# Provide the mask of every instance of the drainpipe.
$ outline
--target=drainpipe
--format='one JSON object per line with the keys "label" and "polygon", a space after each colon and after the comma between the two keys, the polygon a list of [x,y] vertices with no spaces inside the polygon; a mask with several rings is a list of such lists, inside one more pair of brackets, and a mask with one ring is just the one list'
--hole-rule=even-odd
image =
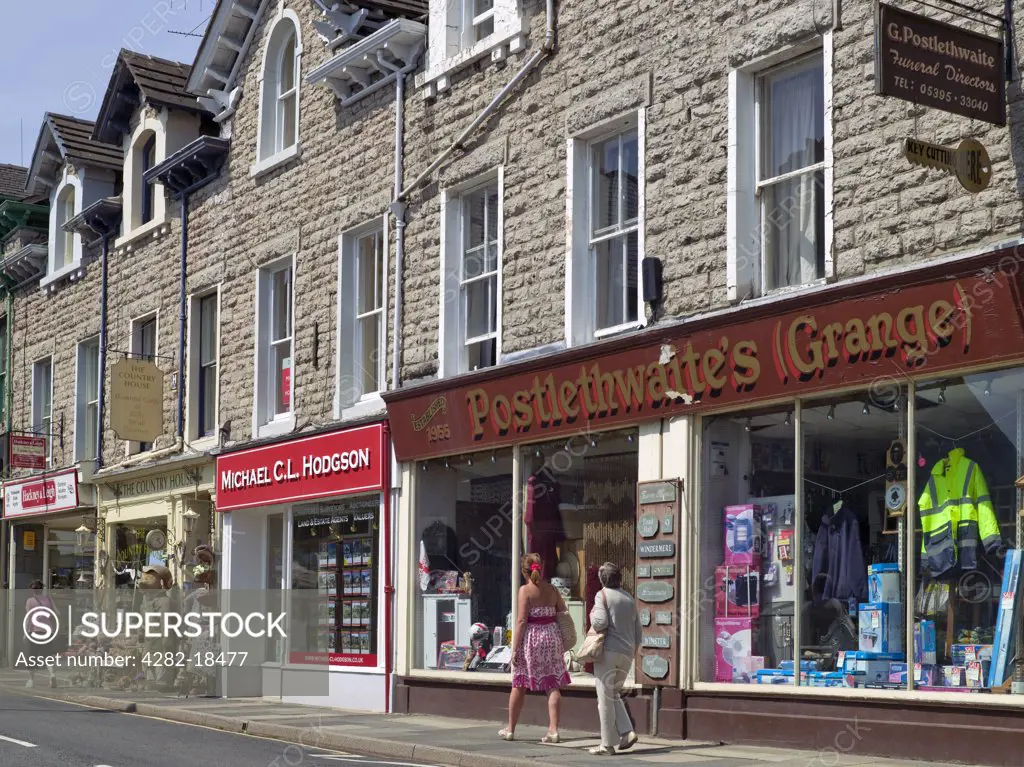
{"label": "drainpipe", "polygon": [[101,292],[99,354],[99,372],[100,378],[98,390],[96,453],[95,467],[97,471],[103,467],[103,450],[105,399],[105,381],[106,359],[108,339],[107,321],[108,299],[108,276],[109,232],[104,232],[101,236]]}
{"label": "drainpipe", "polygon": [[402,189],[404,182],[404,115],[405,75],[400,73],[396,78],[395,139],[395,202],[390,206],[396,222],[394,314],[394,323],[392,361],[392,389],[400,389],[400,341],[402,317],[405,230],[406,222],[406,205],[402,198]]}
{"label": "drainpipe", "polygon": [[398,195],[398,199],[405,200],[417,188],[456,151],[465,149],[464,143],[490,116],[520,82],[545,58],[555,53],[557,49],[554,10],[554,0],[546,0],[546,30],[544,40],[539,49],[527,60],[523,66],[464,131],[460,134],[450,146],[440,155]]}
{"label": "drainpipe", "polygon": [[[391,208],[396,222],[394,312],[391,388],[398,389],[400,385],[400,361],[404,267],[405,217],[405,203],[398,199],[404,180],[404,122],[405,72],[397,72],[396,76],[395,137],[395,164],[394,191],[396,199]],[[394,672],[397,664],[397,643],[391,636],[397,618],[392,563],[397,562],[397,556],[389,556],[385,568],[385,589],[389,650],[386,657],[386,686],[387,690],[386,713],[392,713],[397,685],[397,678]],[[388,479],[384,489],[387,501],[385,505],[386,523],[390,533],[387,543],[389,549],[394,546],[397,539],[397,528],[390,525],[398,499],[392,488],[392,474],[390,470],[385,473]],[[390,437],[390,428],[385,424],[386,434]],[[391,441],[388,437],[386,444],[391,450]],[[394,465],[389,456],[388,469]]]}
{"label": "drainpipe", "polygon": [[12,345],[13,341],[13,290],[8,286],[5,292],[5,313],[7,318],[6,329],[6,357],[5,361],[7,372],[7,385],[4,393],[5,409],[5,431],[9,436],[11,432],[13,421],[12,415],[13,403],[12,369],[13,357]]}
{"label": "drainpipe", "polygon": [[179,300],[179,333],[178,362],[177,435],[179,444],[183,445],[184,435],[185,351],[186,319],[186,292],[188,233],[188,194],[192,191],[190,187],[181,191],[179,198],[181,209],[180,293]]}

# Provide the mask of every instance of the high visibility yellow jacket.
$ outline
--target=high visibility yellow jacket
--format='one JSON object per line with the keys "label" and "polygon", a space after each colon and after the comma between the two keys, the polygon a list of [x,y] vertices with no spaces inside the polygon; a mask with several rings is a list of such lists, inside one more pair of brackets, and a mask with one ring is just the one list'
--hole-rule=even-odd
{"label": "high visibility yellow jacket", "polygon": [[933,577],[944,573],[959,563],[962,569],[973,569],[977,567],[979,541],[989,551],[997,548],[1001,540],[998,524],[985,478],[981,470],[975,462],[966,457],[964,449],[956,448],[934,466],[918,503],[923,532],[922,551],[922,568]]}

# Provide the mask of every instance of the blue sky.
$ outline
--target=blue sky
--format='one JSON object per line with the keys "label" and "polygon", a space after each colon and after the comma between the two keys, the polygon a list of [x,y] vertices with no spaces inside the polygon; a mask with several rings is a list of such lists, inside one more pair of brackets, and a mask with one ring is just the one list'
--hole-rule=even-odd
{"label": "blue sky", "polygon": [[172,34],[170,30],[202,33],[216,0],[28,0],[0,0],[0,72],[4,73],[0,115],[0,162],[29,165],[43,115],[48,111],[95,120],[119,49],[123,48],[191,64],[201,38]]}

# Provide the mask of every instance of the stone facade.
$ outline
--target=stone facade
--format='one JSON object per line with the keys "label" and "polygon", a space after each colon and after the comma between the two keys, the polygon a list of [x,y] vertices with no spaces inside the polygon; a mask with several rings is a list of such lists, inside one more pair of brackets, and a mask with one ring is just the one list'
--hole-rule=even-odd
{"label": "stone facade", "polygon": [[[870,4],[776,1],[751,3],[637,3],[624,7],[585,3],[558,4],[558,51],[524,81],[454,158],[467,163],[496,143],[507,142],[504,199],[503,305],[502,351],[510,354],[565,340],[565,305],[567,141],[570,131],[646,104],[646,181],[645,254],[663,259],[665,315],[685,316],[727,306],[727,206],[729,70],[831,35],[834,172],[833,198],[835,272],[839,280],[902,266],[1021,235],[1022,191],[1019,168],[1024,159],[1024,134],[874,94],[874,17]],[[453,73],[451,89],[432,100],[411,99],[408,112],[406,173],[414,177],[445,149],[501,89],[544,38],[544,3],[526,0],[531,29],[529,48],[500,65],[477,63]],[[411,201],[407,245],[403,380],[434,376],[437,370],[440,198],[446,172],[444,168]],[[949,174],[911,166],[902,156],[901,143],[907,136],[952,146],[971,135],[986,146],[994,168],[991,186],[980,194],[968,194]],[[1018,124],[1024,113],[1018,86],[1008,84],[1008,126]],[[983,10],[1001,14],[1002,3],[986,2]],[[650,82],[649,94],[636,95],[636,83]],[[834,6],[841,9],[841,26],[835,30]]]}
{"label": "stone facade", "polygon": [[[441,202],[445,188],[500,166],[504,168],[502,283],[502,352],[508,355],[566,343],[567,149],[570,136],[632,110],[645,109],[644,255],[662,258],[666,316],[684,316],[724,307],[729,303],[726,271],[729,70],[828,37],[826,68],[832,70],[833,253],[838,280],[904,265],[1021,235],[1021,193],[1017,167],[1024,157],[1024,139],[1008,130],[874,95],[874,22],[868,4],[775,1],[750,4],[637,3],[627,8],[568,3],[558,9],[558,47],[511,93],[477,132],[408,199],[401,370],[402,382],[438,374]],[[395,93],[391,86],[345,108],[328,88],[305,84],[304,76],[331,57],[312,26],[321,16],[313,3],[289,0],[267,5],[238,69],[243,96],[221,130],[232,146],[221,176],[189,199],[187,294],[218,288],[220,293],[219,422],[227,444],[253,439],[256,274],[260,267],[283,257],[294,257],[293,408],[297,433],[338,420],[338,298],[339,236],[348,229],[385,216],[394,191]],[[109,347],[128,350],[131,320],[155,310],[159,315],[159,364],[165,372],[164,435],[156,441],[157,449],[175,444],[180,240],[178,201],[168,201],[166,226],[114,251],[110,259]],[[74,349],[78,341],[98,331],[98,264],[91,263],[83,279],[47,296],[30,287],[18,293],[16,319],[13,372],[15,428],[27,428],[31,407],[31,362],[45,354],[54,354],[54,419],[70,434],[74,407]],[[544,2],[523,0],[529,31],[525,49],[496,64],[488,57],[451,72],[449,88],[430,99],[407,78],[404,163],[407,182],[421,173],[501,90],[545,38]],[[299,155],[268,172],[255,174],[261,78],[267,39],[282,6],[295,13],[301,24]],[[909,135],[949,145],[970,134],[989,150],[994,169],[991,186],[979,195],[968,194],[947,174],[910,166],[901,156],[901,139]],[[394,218],[387,217],[386,353],[390,356],[394,289]],[[107,434],[104,462],[110,466],[126,459],[127,445]],[[1019,89],[1011,83],[1007,118],[1012,126],[1024,115]],[[57,462],[70,462],[73,439],[68,435]]]}

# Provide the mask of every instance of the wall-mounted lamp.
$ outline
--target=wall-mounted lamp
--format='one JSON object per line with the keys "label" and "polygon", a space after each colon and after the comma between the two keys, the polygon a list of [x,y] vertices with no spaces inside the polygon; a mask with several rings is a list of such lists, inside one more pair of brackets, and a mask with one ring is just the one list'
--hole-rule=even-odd
{"label": "wall-mounted lamp", "polygon": [[82,523],[75,531],[76,535],[77,544],[80,549],[84,549],[87,545],[94,534],[94,532],[88,525],[89,519],[87,515],[83,516]]}

